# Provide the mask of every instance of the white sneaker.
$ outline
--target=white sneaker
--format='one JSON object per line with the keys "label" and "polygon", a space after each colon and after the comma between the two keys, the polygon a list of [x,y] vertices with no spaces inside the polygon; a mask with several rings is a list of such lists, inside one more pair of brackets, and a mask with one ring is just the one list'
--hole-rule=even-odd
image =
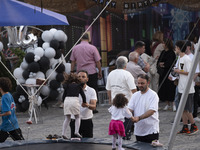
{"label": "white sneaker", "polygon": [[170,107],[171,106],[167,105],[162,109],[165,111],[169,109]]}
{"label": "white sneaker", "polygon": [[173,112],[176,112],[176,107],[177,106],[173,105]]}
{"label": "white sneaker", "polygon": [[195,122],[200,122],[200,118],[196,117],[194,118]]}

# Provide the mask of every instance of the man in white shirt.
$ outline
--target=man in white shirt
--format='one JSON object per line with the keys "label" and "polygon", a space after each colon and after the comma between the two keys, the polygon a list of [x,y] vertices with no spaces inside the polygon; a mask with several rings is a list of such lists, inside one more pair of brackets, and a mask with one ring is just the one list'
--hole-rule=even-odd
{"label": "man in white shirt", "polygon": [[[78,73],[78,77],[83,85],[83,90],[86,96],[86,102],[87,103],[83,104],[82,105],[82,100],[81,96],[79,96],[80,104],[83,106],[80,109],[80,114],[81,122],[79,132],[82,136],[84,138],[92,138],[93,136],[93,124],[92,120],[93,116],[93,111],[91,111],[96,109],[96,106],[97,98],[95,90],[87,85],[88,79],[88,75],[87,71],[83,70],[80,70]],[[77,137],[74,135],[75,127],[75,121],[73,120],[72,119],[70,123],[71,131],[71,137]]]}
{"label": "man in white shirt", "polygon": [[[178,68],[174,70],[175,72],[179,74],[178,91],[179,97],[179,101],[180,101],[182,94],[185,88],[185,84],[188,79],[188,75],[191,67],[191,60],[188,55],[185,54],[186,49],[186,45],[184,41],[177,41],[175,45],[175,48],[176,52],[180,57],[178,64]],[[196,133],[197,131],[198,133],[198,127],[197,127],[193,118],[192,111],[193,113],[193,96],[195,92],[194,85],[194,81],[192,81],[187,100],[182,116],[183,123],[183,127],[181,131],[178,132],[178,134],[186,134],[191,135]],[[190,131],[188,128],[188,120],[190,121],[191,125]]]}
{"label": "man in white shirt", "polygon": [[132,96],[128,104],[128,108],[129,108],[132,113],[133,111],[134,116],[134,120],[133,120],[135,123],[134,135],[136,136],[136,140],[139,141],[143,142],[150,143],[155,140],[158,140],[159,136],[159,123],[158,108],[159,98],[156,92],[150,89],[149,87],[150,81],[148,76],[144,74],[142,74],[138,76],[138,87],[140,91],[135,92]]}

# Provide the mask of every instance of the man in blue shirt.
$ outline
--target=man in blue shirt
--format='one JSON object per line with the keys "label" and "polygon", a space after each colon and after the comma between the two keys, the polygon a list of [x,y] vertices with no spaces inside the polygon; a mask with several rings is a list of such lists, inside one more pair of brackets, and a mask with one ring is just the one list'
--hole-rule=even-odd
{"label": "man in blue shirt", "polygon": [[2,95],[1,104],[1,111],[0,115],[2,118],[2,123],[0,127],[0,143],[5,141],[8,137],[10,134],[10,136],[14,141],[17,140],[24,140],[24,139],[22,135],[21,129],[19,127],[17,119],[15,114],[15,110],[16,106],[14,100],[12,96],[9,92],[12,86],[10,79],[5,77],[1,77],[0,80],[0,91]]}

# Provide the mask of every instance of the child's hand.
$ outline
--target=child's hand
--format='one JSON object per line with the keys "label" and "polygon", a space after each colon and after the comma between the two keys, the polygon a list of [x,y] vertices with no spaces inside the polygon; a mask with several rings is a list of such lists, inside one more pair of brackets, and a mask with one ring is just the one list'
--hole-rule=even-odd
{"label": "child's hand", "polygon": [[140,117],[134,117],[133,122],[137,123],[140,119],[138,118]]}

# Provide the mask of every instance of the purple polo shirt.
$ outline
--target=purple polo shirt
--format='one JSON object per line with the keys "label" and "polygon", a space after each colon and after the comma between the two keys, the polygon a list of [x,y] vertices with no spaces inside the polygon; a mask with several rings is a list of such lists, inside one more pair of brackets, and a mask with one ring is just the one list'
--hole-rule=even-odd
{"label": "purple polo shirt", "polygon": [[77,45],[73,48],[72,53],[70,57],[71,62],[72,61],[76,61],[77,67],[77,73],[80,70],[85,70],[89,73],[87,74],[93,74],[97,72],[96,69],[96,62],[101,60],[101,58],[98,51],[96,47],[90,44],[86,41],[81,41],[81,43]]}

